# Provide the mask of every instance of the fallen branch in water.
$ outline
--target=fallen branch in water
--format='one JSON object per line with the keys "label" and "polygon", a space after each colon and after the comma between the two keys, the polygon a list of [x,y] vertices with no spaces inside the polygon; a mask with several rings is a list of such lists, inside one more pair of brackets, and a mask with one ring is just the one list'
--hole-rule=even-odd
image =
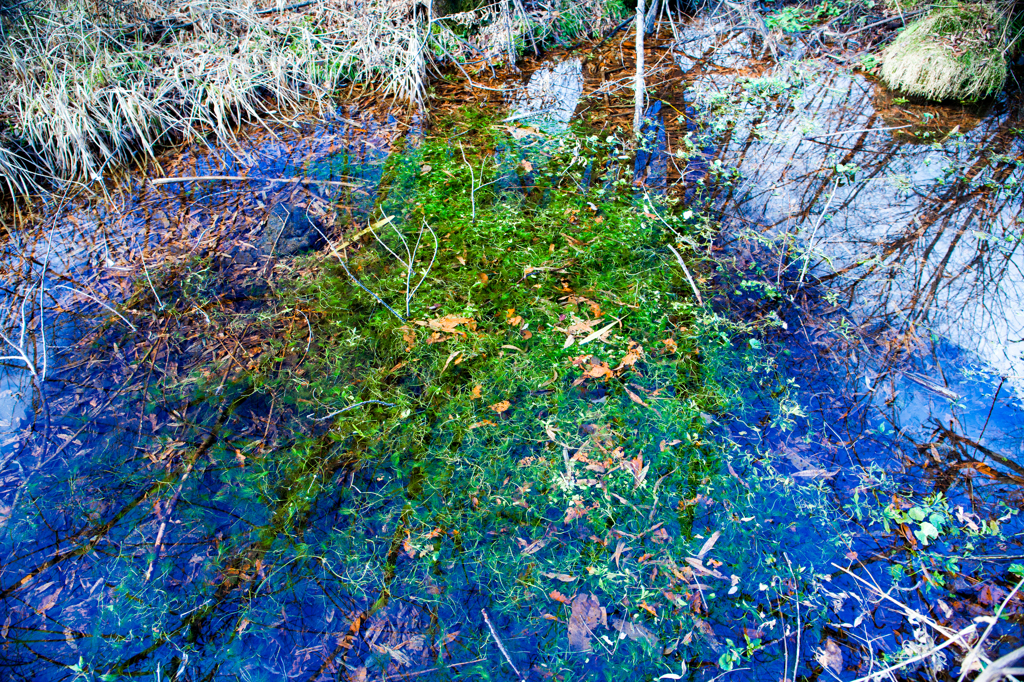
{"label": "fallen branch in water", "polygon": [[686,265],[679,252],[670,244],[667,244],[668,248],[672,251],[678,263],[681,267],[700,305],[703,306],[704,304],[702,297]]}
{"label": "fallen branch in water", "polygon": [[242,181],[247,182],[263,182],[289,184],[322,185],[338,186],[354,188],[361,187],[358,184],[340,181],[321,180],[302,178],[268,178],[245,176],[183,176],[172,178],[159,178],[151,181],[154,186],[190,182]]}
{"label": "fallen branch in water", "polygon": [[485,622],[500,651],[516,675],[518,680],[523,681],[524,678],[512,661],[510,656],[501,641],[485,610],[481,609],[482,614]]}

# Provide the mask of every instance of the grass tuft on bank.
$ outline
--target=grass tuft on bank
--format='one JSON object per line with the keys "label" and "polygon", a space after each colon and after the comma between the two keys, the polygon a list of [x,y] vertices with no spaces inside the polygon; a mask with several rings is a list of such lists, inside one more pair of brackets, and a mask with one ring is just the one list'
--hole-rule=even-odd
{"label": "grass tuft on bank", "polygon": [[881,53],[882,66],[881,75],[887,86],[909,94],[936,100],[952,99],[975,100],[994,94],[1003,88],[1008,72],[1008,58],[1018,40],[1011,25],[1009,8],[995,4],[983,3],[960,3],[934,8],[924,17],[913,22]]}
{"label": "grass tuft on bank", "polygon": [[[195,141],[210,133],[229,140],[239,121],[287,117],[287,110],[303,100],[328,108],[340,85],[356,82],[371,83],[382,96],[413,103],[425,102],[429,73],[444,64],[513,59],[531,46],[578,38],[617,15],[618,3],[559,1],[541,11],[528,12],[485,5],[448,16],[432,16],[410,1],[358,3],[330,0],[261,6],[245,0],[190,1],[168,6],[153,0],[114,5],[45,0],[33,6],[32,12],[4,19],[5,42],[0,45],[0,119],[6,123],[0,129],[0,165],[14,190],[23,191],[48,182],[92,182],[142,154],[153,158],[154,150],[172,143]],[[27,155],[11,151],[20,147],[33,151]]]}

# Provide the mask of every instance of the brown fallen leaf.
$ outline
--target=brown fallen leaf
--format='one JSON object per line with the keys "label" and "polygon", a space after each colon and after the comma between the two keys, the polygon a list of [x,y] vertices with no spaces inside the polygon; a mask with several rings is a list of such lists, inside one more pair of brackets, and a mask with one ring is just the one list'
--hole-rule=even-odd
{"label": "brown fallen leaf", "polygon": [[659,639],[647,628],[641,624],[621,619],[612,619],[612,627],[623,635],[634,641],[638,640],[642,640],[653,646],[657,645]]}
{"label": "brown fallen leaf", "polygon": [[625,390],[627,394],[631,401],[644,407],[650,407],[638,395],[626,388]]}
{"label": "brown fallen leaf", "polygon": [[478,384],[478,385],[474,386],[471,393],[471,399],[475,400],[482,398],[482,385]]}
{"label": "brown fallen leaf", "polygon": [[568,627],[569,645],[571,651],[584,652],[591,650],[591,639],[599,623],[607,627],[606,613],[595,596],[588,594],[578,594],[573,601]]}
{"label": "brown fallen leaf", "polygon": [[707,575],[724,580],[728,580],[729,579],[716,569],[707,569],[699,559],[688,557],[685,560],[692,568],[697,575]]}
{"label": "brown fallen leaf", "polygon": [[825,668],[830,670],[837,675],[840,674],[843,668],[843,654],[836,642],[831,638],[827,638],[823,646],[818,649],[815,653],[815,660]]}
{"label": "brown fallen leaf", "polygon": [[500,414],[506,411],[510,408],[511,403],[507,400],[503,400],[489,406],[493,410],[497,413]]}

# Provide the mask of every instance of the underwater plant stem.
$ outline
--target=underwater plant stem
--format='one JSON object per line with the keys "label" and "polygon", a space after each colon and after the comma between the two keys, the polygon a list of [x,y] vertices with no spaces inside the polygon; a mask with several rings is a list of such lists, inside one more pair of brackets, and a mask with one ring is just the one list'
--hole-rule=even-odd
{"label": "underwater plant stem", "polygon": [[376,294],[363,285],[360,280],[353,275],[349,270],[343,258],[328,238],[319,228],[315,228],[320,235],[324,238],[342,267],[354,283],[375,299],[400,320],[404,323],[407,320],[385,302]]}
{"label": "underwater plant stem", "polygon": [[481,609],[481,612],[491,634],[501,653],[512,669],[515,673],[517,678],[520,682],[524,682],[524,678],[513,663],[509,654],[500,639],[495,628],[491,622],[485,609]]}

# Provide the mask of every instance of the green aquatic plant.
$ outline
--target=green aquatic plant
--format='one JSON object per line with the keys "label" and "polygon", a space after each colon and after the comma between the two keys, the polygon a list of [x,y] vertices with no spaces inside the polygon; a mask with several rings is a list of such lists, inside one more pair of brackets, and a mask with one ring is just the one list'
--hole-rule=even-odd
{"label": "green aquatic plant", "polygon": [[984,3],[966,3],[934,8],[925,16],[909,24],[881,54],[881,77],[889,87],[909,94],[938,100],[949,99],[976,100],[996,93],[1003,87],[1008,73],[1008,57],[1015,46],[1016,38],[1012,33],[1008,9],[994,4]]}

